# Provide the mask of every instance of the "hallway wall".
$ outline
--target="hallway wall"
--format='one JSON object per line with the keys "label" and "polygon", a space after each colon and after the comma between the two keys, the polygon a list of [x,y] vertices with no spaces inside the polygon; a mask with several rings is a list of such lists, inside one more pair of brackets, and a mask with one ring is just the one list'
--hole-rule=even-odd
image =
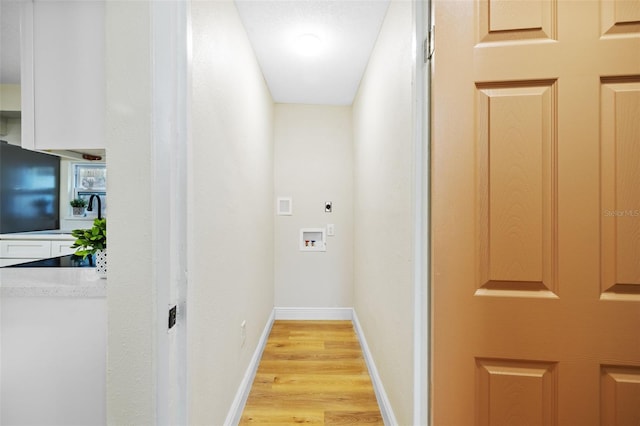
{"label": "hallway wall", "polygon": [[[190,154],[192,201],[190,221],[191,253],[188,305],[189,342],[189,424],[211,425],[223,423],[273,307],[273,245],[273,218],[275,206],[273,200],[273,104],[233,1],[195,2],[191,4],[193,41],[192,88],[192,150]],[[242,342],[240,325],[246,319],[246,342]]]}
{"label": "hallway wall", "polygon": [[[411,2],[400,0],[392,2],[352,112],[350,107],[274,106],[232,1],[191,2],[193,43],[191,122],[192,140],[189,155],[189,260],[188,317],[189,424],[222,424],[278,295],[279,306],[355,306],[374,358],[400,424],[411,424],[413,308],[411,274]],[[110,156],[115,159],[110,165],[121,172],[110,176],[109,188],[121,188],[110,218],[110,248],[109,329],[108,409],[111,423],[153,424],[157,411],[157,333],[160,328],[155,271],[152,191],[161,192],[152,178],[154,148],[151,143],[153,89],[150,78],[149,5],[145,2],[116,2],[109,6],[111,41],[108,75],[117,75],[120,84],[110,91]],[[344,284],[313,295],[273,284],[276,272],[274,227],[282,225],[274,216],[276,195],[294,196],[294,214],[319,226],[335,223],[337,236],[327,238],[342,251],[325,253],[332,266],[320,264],[312,289],[336,278]],[[312,167],[298,163],[281,164],[282,156],[274,158],[274,129],[287,120],[291,126],[282,125],[278,148],[317,154]],[[304,182],[295,175],[313,169],[328,173],[321,179],[308,179],[329,187],[317,186],[311,198],[298,193]],[[322,209],[316,214],[316,201],[333,201],[335,209],[330,222]],[[145,206],[136,216],[129,215],[129,205]],[[241,340],[240,323],[247,321],[246,341]],[[284,178],[283,173],[292,173],[275,188],[274,176]],[[298,278],[289,275],[282,281],[294,286]],[[274,159],[279,172],[274,175]]]}
{"label": "hallway wall", "polygon": [[[275,216],[275,307],[353,307],[353,156],[351,107],[310,105],[275,104],[275,196],[291,196],[293,200],[293,216]],[[301,252],[298,245],[300,228],[323,228],[330,223],[335,225],[335,236],[327,236],[327,252]],[[331,213],[324,212],[324,201],[332,201],[333,209]]]}
{"label": "hallway wall", "polygon": [[[155,334],[157,329],[156,300],[156,284],[153,278],[154,264],[153,259],[154,231],[153,201],[154,187],[151,178],[154,165],[152,159],[152,90],[150,76],[152,53],[149,47],[151,30],[149,5],[142,2],[109,2],[106,6],[106,76],[108,83],[106,94],[106,138],[109,154],[108,167],[119,172],[108,174],[110,210],[108,228],[108,274],[107,297],[108,313],[107,380],[107,420],[109,424],[152,424],[156,422],[156,380],[158,365],[155,347]],[[131,206],[136,206],[135,215],[130,214]],[[129,190],[135,181],[135,191]]]}
{"label": "hallway wall", "polygon": [[412,424],[413,364],[413,289],[412,277],[413,263],[412,198],[413,192],[412,149],[412,3],[404,0],[392,0],[354,104],[355,184],[355,275],[354,306],[398,422],[405,425]]}

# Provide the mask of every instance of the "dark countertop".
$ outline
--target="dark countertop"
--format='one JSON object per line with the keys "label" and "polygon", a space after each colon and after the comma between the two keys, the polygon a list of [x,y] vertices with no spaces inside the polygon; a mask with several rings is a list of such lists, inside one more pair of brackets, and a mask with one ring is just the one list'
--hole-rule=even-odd
{"label": "dark countertop", "polygon": [[29,262],[7,266],[4,268],[15,268],[20,267],[29,268],[48,267],[48,268],[55,267],[71,268],[84,267],[95,267],[95,263],[93,261],[92,256],[89,256],[85,259],[72,254],[63,256],[38,260]]}

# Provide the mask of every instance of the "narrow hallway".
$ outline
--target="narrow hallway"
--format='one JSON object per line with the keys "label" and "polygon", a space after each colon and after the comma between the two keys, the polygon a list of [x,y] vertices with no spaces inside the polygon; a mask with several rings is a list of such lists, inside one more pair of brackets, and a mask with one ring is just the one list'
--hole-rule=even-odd
{"label": "narrow hallway", "polygon": [[384,425],[360,345],[351,321],[276,321],[271,330],[240,424],[315,424],[319,425],[352,424],[371,424]]}

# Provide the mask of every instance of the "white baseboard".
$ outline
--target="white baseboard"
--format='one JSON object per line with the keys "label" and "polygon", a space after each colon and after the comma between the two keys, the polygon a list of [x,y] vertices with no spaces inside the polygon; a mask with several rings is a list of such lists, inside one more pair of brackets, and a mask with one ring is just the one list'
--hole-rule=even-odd
{"label": "white baseboard", "polygon": [[352,313],[352,321],[361,346],[367,367],[371,378],[378,403],[385,426],[394,426],[398,424],[390,402],[386,393],[372,356],[367,344],[364,332],[359,322],[355,309]]}
{"label": "white baseboard", "polygon": [[350,308],[307,308],[285,307],[276,307],[274,310],[276,320],[352,320],[353,309],[349,307]]}
{"label": "white baseboard", "polygon": [[234,426],[239,424],[242,414],[254,380],[259,364],[263,352],[274,321],[274,313],[273,310],[269,317],[247,369],[238,389],[235,396],[224,423],[225,426]]}

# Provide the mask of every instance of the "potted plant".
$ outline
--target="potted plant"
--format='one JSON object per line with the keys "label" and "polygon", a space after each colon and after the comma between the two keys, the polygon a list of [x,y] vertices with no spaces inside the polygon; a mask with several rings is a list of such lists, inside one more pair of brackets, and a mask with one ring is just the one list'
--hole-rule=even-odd
{"label": "potted plant", "polygon": [[85,213],[85,209],[87,205],[87,201],[85,199],[79,198],[75,198],[70,201],[70,205],[72,206],[74,216],[83,216]]}
{"label": "potted plant", "polygon": [[94,219],[92,228],[88,229],[76,229],[71,232],[72,236],[77,238],[71,248],[77,248],[75,255],[85,258],[90,255],[95,256],[96,272],[102,277],[106,277],[107,262],[106,257],[107,241],[106,218]]}

